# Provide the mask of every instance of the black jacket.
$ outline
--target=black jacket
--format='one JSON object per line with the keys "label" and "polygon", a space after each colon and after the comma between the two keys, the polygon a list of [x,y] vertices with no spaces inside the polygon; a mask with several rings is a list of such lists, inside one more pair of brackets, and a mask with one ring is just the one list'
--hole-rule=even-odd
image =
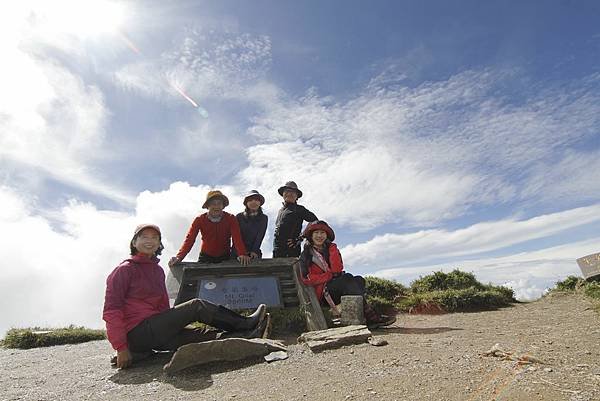
{"label": "black jacket", "polygon": [[[261,212],[255,216],[250,216],[245,212],[241,212],[236,215],[240,228],[241,235],[248,253],[253,252],[262,257],[262,253],[260,248],[266,232],[268,221],[268,217]],[[236,251],[232,249],[232,253]]]}
{"label": "black jacket", "polygon": [[288,239],[296,240],[300,235],[302,228],[303,221],[310,222],[318,220],[317,216],[303,206],[295,203],[293,204],[284,204],[278,213],[274,235],[273,249],[274,257],[299,256],[300,252],[300,245],[290,248],[287,243]]}

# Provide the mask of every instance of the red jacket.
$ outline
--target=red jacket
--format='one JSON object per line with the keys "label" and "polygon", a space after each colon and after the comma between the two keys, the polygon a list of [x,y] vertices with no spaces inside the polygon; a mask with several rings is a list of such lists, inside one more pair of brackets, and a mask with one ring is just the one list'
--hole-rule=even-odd
{"label": "red jacket", "polygon": [[176,256],[181,261],[190,251],[200,231],[202,243],[200,253],[215,257],[222,256],[230,252],[232,238],[233,244],[238,255],[246,255],[247,252],[241,236],[239,224],[235,216],[223,211],[223,218],[217,223],[210,222],[207,212],[195,218],[186,235],[185,240]]}
{"label": "red jacket", "polygon": [[303,277],[303,281],[305,285],[314,286],[316,294],[319,300],[322,300],[325,284],[333,278],[333,273],[339,273],[343,272],[343,263],[341,255],[335,243],[330,243],[329,248],[329,266],[330,270],[326,272],[313,262],[310,262],[308,269],[308,274],[306,278]]}
{"label": "red jacket", "polygon": [[138,254],[124,261],[114,269],[107,279],[105,299],[103,313],[103,318],[106,322],[107,337],[113,348],[118,351],[128,348],[127,333],[145,319],[169,309],[169,301],[166,288],[164,271],[158,264],[159,259]]}

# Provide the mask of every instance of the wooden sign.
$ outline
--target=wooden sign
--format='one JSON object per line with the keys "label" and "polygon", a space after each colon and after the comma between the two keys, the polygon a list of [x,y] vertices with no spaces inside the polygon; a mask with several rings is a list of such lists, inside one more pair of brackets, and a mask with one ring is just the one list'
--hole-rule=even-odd
{"label": "wooden sign", "polygon": [[586,279],[600,275],[600,253],[594,253],[596,254],[587,255],[576,260],[582,272],[585,279]]}

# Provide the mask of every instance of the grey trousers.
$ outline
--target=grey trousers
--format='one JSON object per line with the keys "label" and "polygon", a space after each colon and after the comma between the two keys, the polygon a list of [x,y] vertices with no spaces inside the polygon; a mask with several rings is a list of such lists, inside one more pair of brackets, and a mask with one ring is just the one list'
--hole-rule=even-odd
{"label": "grey trousers", "polygon": [[216,330],[210,330],[198,328],[193,329],[185,326],[197,321],[210,325],[218,309],[217,305],[201,299],[193,299],[146,319],[128,332],[127,336],[130,350],[134,352],[146,352],[152,350],[166,350],[173,351],[186,344],[217,339],[220,332]]}

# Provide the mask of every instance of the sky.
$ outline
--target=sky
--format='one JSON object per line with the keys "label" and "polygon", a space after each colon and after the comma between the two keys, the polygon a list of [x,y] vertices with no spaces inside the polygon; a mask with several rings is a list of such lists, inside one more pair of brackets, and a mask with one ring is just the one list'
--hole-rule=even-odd
{"label": "sky", "polygon": [[[0,200],[1,269],[0,334],[12,327],[76,325],[100,327],[106,276],[128,255],[131,234],[138,223],[157,223],[163,231],[163,264],[176,253],[193,218],[200,213],[208,189],[221,189],[232,201],[226,212],[240,213],[244,194],[253,188],[265,195],[269,227],[262,249],[270,256],[273,225],[281,201],[276,188],[293,179],[305,195],[298,201],[332,226],[348,272],[398,280],[405,284],[425,274],[458,268],[474,273],[481,281],[512,287],[520,300],[537,299],[558,280],[580,272],[575,259],[600,250],[600,4],[596,1],[371,1],[158,1],[9,1],[0,5]],[[198,243],[185,260],[198,258]]]}

